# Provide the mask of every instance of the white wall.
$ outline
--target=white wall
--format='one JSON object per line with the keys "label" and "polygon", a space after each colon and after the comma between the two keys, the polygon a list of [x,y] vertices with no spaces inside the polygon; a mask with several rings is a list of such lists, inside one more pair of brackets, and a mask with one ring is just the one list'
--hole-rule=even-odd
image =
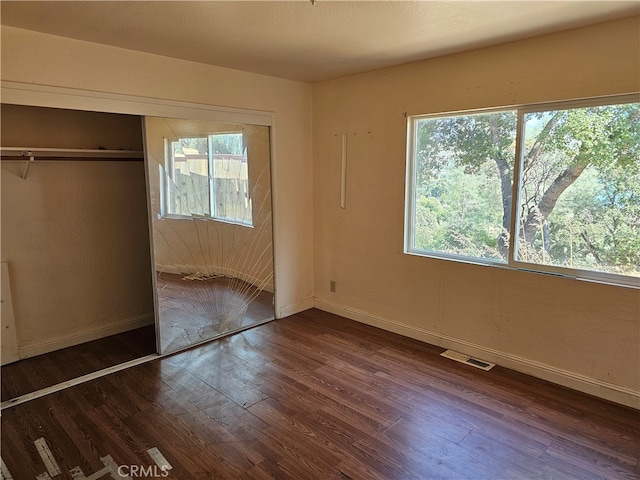
{"label": "white wall", "polygon": [[[387,329],[461,351],[590,392],[640,407],[640,294],[638,290],[407,255],[403,254],[406,128],[405,114],[440,112],[634,92],[640,89],[639,21],[637,17],[344,78],[314,85],[314,192],[315,286],[316,306]],[[340,207],[341,134],[348,134],[348,158],[346,210]],[[336,282],[337,292],[329,290],[331,279]]]}
{"label": "white wall", "polygon": [[276,171],[274,189],[275,278],[280,317],[312,306],[313,271],[311,125],[311,85],[148,54],[2,26],[1,76],[3,81],[18,82],[118,94],[236,108],[275,112],[274,141],[274,158]]}

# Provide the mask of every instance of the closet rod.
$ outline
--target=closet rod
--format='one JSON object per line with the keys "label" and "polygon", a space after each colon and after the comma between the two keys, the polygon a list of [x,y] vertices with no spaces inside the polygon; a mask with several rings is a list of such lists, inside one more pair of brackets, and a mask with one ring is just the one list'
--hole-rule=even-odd
{"label": "closet rod", "polygon": [[40,162],[55,161],[95,161],[103,160],[120,161],[140,161],[143,157],[143,151],[121,150],[91,149],[71,149],[49,148],[9,147],[0,147],[0,153],[3,162],[26,162],[26,167],[21,179],[25,180],[29,171],[30,165],[36,161]]}
{"label": "closet rod", "polygon": [[11,157],[12,161],[21,159],[26,160],[33,158],[33,160],[58,158],[75,159],[81,160],[86,159],[143,159],[143,151],[123,150],[91,149],[72,149],[48,148],[11,147],[0,147],[1,157]]}

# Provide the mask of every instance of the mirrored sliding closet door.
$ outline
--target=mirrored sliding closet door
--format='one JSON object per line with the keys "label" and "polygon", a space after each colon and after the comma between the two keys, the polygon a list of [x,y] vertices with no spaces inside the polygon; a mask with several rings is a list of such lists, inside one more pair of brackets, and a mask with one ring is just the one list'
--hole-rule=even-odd
{"label": "mirrored sliding closet door", "polygon": [[145,117],[146,164],[150,215],[151,242],[154,271],[158,351],[163,354],[175,351],[274,319],[274,302],[270,141],[270,126],[263,126],[153,117]]}

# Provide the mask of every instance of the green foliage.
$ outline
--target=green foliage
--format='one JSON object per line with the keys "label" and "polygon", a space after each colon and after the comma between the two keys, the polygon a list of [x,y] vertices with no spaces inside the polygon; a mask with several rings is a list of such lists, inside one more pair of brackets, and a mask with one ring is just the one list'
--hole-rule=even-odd
{"label": "green foliage", "polygon": [[242,155],[244,150],[243,139],[243,133],[228,133],[226,134],[218,134],[212,135],[212,146],[214,154],[223,154]]}
{"label": "green foliage", "polygon": [[636,173],[631,175],[629,169],[619,165],[612,164],[601,171],[594,165],[585,170],[579,179],[563,195],[548,219],[550,235],[553,240],[549,253],[548,263],[569,267],[601,271],[636,276],[640,275],[640,176]]}
{"label": "green foliage", "polygon": [[[553,127],[544,133],[544,128],[527,130],[526,146],[539,145],[538,156],[530,158],[523,175],[522,200],[523,221],[538,221],[537,234],[527,236],[528,241],[519,243],[519,257],[530,262],[630,275],[640,275],[639,249],[640,227],[638,220],[640,193],[640,152],[639,103],[581,108],[554,112],[544,112],[527,116],[533,123],[540,122]],[[553,190],[561,176],[568,173],[576,177],[565,188],[557,191]],[[545,215],[536,210],[544,198],[553,200],[553,209]]]}
{"label": "green foliage", "polygon": [[624,104],[620,105],[608,105],[567,110],[556,113],[562,118],[553,130],[546,144],[546,148],[563,154],[568,162],[581,162],[590,164],[600,168],[606,168],[612,164],[631,167],[637,170],[640,151],[640,125],[637,120],[640,112],[640,104]]}
{"label": "green foliage", "polygon": [[[236,133],[222,133],[210,135],[212,149],[214,154],[223,154],[242,155],[244,150],[243,137],[242,132]],[[192,137],[180,138],[177,142],[173,142],[175,153],[185,154],[184,148],[196,150],[198,154],[204,155],[208,155],[208,137],[203,136],[201,137]]]}
{"label": "green foliage", "polygon": [[[640,276],[640,104],[632,103],[530,113],[525,116],[525,128],[520,196],[518,257],[521,261]],[[498,238],[508,228],[512,191],[505,187],[505,178],[512,178],[515,153],[516,115],[513,111],[418,120],[416,128],[416,199],[415,246],[420,249],[506,261],[505,252],[498,249]]]}
{"label": "green foliage", "polygon": [[455,159],[457,164],[464,168],[465,173],[479,173],[481,165],[497,158],[503,159],[513,165],[515,141],[515,130],[517,117],[513,111],[486,114],[470,115],[451,117],[445,117],[420,121],[417,130],[417,156],[418,178],[422,181],[426,181],[438,174],[451,158]]}
{"label": "green foliage", "polygon": [[447,165],[441,165],[440,174],[419,189],[416,205],[415,238],[415,247],[422,250],[444,252],[453,254],[498,260],[502,260],[497,249],[497,239],[501,229],[501,201],[500,190],[495,188],[496,182],[487,182],[487,178],[495,179],[498,175],[495,166],[489,162],[477,166],[478,174],[466,173],[464,167],[457,165],[455,160],[450,160]]}
{"label": "green foliage", "polygon": [[177,141],[172,143],[174,149],[174,153],[180,154],[184,154],[188,151],[195,150],[199,154],[203,155],[207,155],[208,149],[207,137],[189,137],[187,138],[181,138]]}

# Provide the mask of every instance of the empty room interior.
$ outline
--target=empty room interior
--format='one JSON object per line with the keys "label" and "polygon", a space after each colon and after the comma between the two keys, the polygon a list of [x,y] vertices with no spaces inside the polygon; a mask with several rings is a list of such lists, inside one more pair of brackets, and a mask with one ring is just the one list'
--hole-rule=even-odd
{"label": "empty room interior", "polygon": [[640,479],[640,3],[636,1],[332,1],[1,1],[1,195],[0,240],[2,345],[1,462],[3,480],[172,478],[177,479]]}

